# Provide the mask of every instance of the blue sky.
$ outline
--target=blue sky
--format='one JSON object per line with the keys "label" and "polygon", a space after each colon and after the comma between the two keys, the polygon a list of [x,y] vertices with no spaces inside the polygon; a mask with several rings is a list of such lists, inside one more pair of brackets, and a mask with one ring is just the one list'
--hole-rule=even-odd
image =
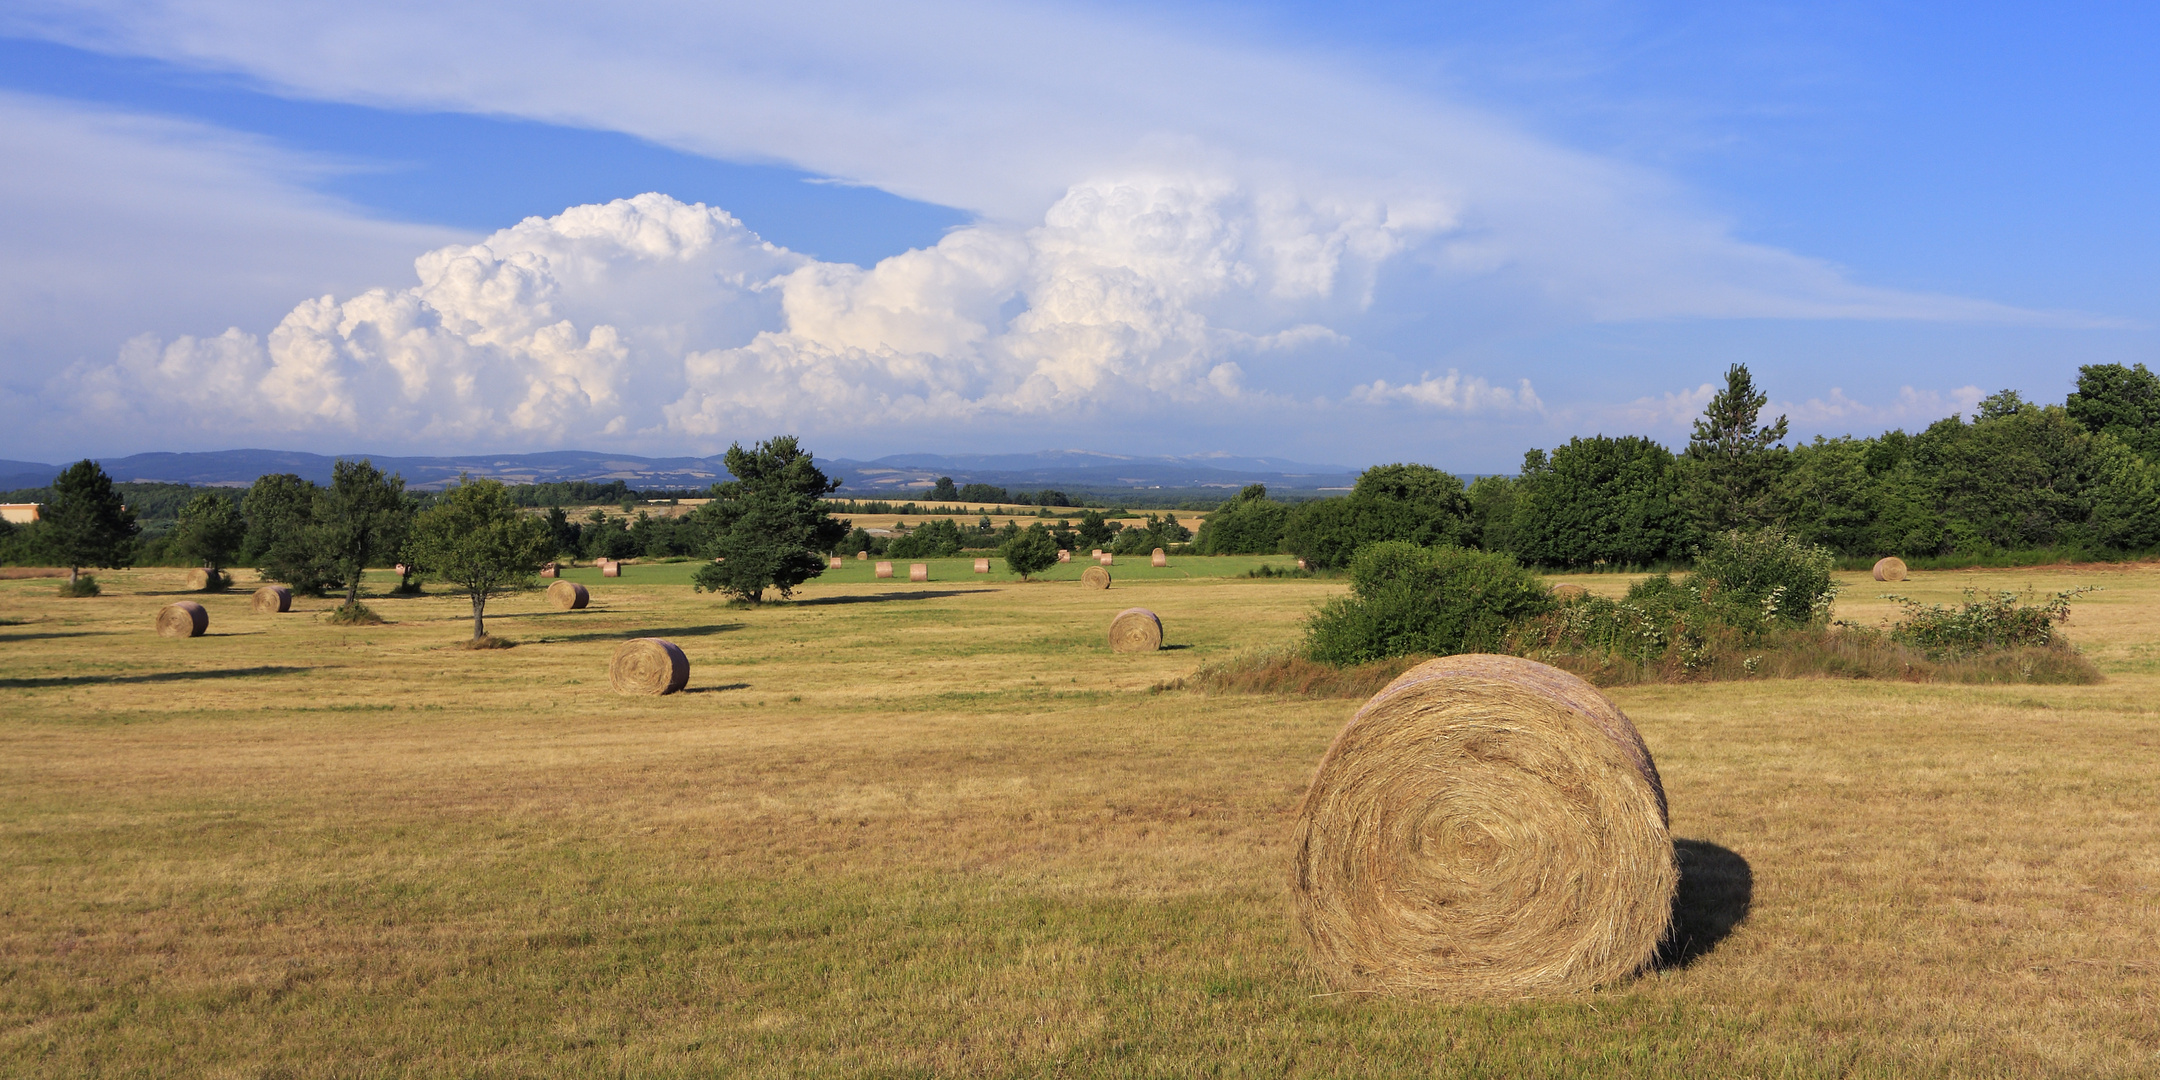
{"label": "blue sky", "polygon": [[1681,441],[1709,380],[1745,361],[1803,434],[1921,426],[2003,386],[2058,401],[2083,363],[2160,361],[2155,18],[2132,5],[1542,4],[1296,5],[633,5],[606,16],[571,5],[285,4],[18,2],[0,17],[0,232],[0,399],[34,421],[0,434],[0,456],[39,459],[243,445],[390,452],[588,448],[691,454],[786,430],[835,455],[1042,449],[1261,454],[1356,465],[1408,457],[1471,472],[1509,469],[1526,449],[1601,430]]}

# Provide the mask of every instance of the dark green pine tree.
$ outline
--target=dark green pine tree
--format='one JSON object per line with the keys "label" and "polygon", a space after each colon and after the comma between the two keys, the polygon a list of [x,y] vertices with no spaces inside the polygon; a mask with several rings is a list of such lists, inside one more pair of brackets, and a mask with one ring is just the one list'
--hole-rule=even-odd
{"label": "dark green pine tree", "polygon": [[51,484],[51,499],[41,515],[42,542],[52,557],[69,568],[69,590],[76,589],[80,567],[120,569],[132,565],[136,537],[140,530],[133,512],[126,508],[108,475],[93,460],[85,459],[66,468]]}
{"label": "dark green pine tree", "polygon": [[1730,366],[1724,389],[1716,393],[1695,426],[1685,453],[1689,509],[1693,518],[1707,531],[1757,527],[1775,522],[1779,518],[1776,496],[1788,454],[1779,444],[1788,436],[1788,419],[1782,415],[1767,426],[1758,422],[1768,396],[1757,390],[1744,363]]}
{"label": "dark green pine tree", "polygon": [[701,567],[693,578],[697,590],[721,592],[752,603],[760,602],[766,589],[776,588],[784,599],[797,586],[826,570],[826,553],[834,550],[849,532],[849,521],[832,517],[822,497],[841,486],[816,467],[812,453],[801,448],[794,436],[779,436],[746,451],[738,444],[731,447],[723,461],[733,480],[712,487],[712,500],[696,511],[694,528],[706,538],[705,554],[720,561]]}

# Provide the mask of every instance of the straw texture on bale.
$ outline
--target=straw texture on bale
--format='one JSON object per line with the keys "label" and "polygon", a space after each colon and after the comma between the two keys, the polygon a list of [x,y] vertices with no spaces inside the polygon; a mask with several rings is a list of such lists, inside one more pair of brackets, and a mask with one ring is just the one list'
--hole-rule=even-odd
{"label": "straw texture on bale", "polygon": [[1151,554],[1151,565],[1155,567],[1165,567],[1168,566],[1166,552],[1160,548],[1155,548]]}
{"label": "straw texture on bale", "polygon": [[859,561],[867,560],[868,556],[867,551],[859,551],[855,557]]}
{"label": "straw texture on bale", "polygon": [[1109,641],[1112,651],[1120,653],[1149,652],[1158,651],[1162,646],[1164,634],[1159,617],[1147,608],[1127,608],[1114,618],[1109,631]]}
{"label": "straw texture on bale", "polygon": [[1884,557],[1873,566],[1873,577],[1875,581],[1892,582],[1905,580],[1908,575],[1908,567],[1898,557]]}
{"label": "straw texture on bale", "polygon": [[889,578],[893,577],[893,567],[891,562],[887,561],[879,561],[874,568],[874,576],[877,578]]}
{"label": "straw texture on bale", "polygon": [[1300,810],[1294,841],[1294,897],[1300,922],[1322,968],[1344,988],[1468,999],[1505,999],[1586,989],[1629,976],[1651,963],[1668,928],[1678,877],[1662,786],[1650,754],[1626,716],[1588,682],[1558,669],[1512,656],[1467,655],[1431,660],[1403,674],[1367,702],[1328,748]]}
{"label": "straw texture on bale", "polygon": [[1550,591],[1552,597],[1557,601],[1568,602],[1581,599],[1587,595],[1587,590],[1584,586],[1573,583],[1561,583],[1552,587]]}
{"label": "straw texture on bale", "polygon": [[205,608],[193,601],[179,601],[165,606],[159,612],[156,619],[156,627],[159,635],[172,638],[190,638],[200,636],[206,631],[209,617]]}
{"label": "straw texture on bale", "polygon": [[927,564],[917,563],[910,565],[909,578],[910,582],[927,582],[929,578],[929,569]]}
{"label": "straw texture on bale", "polygon": [[980,574],[989,573],[991,569],[991,560],[984,558],[979,558],[974,561],[974,572]]}
{"label": "straw texture on bale", "polygon": [[628,694],[663,695],[683,690],[689,675],[689,664],[684,653],[674,643],[658,638],[637,638],[624,642],[615,652],[609,671],[610,684],[617,693]]}
{"label": "straw texture on bale", "polygon": [[292,593],[290,588],[282,586],[266,586],[255,591],[251,598],[251,606],[253,611],[260,614],[276,614],[291,611]]}
{"label": "straw texture on bale", "polygon": [[548,587],[547,596],[556,607],[563,610],[580,610],[586,608],[590,599],[588,590],[583,585],[573,582],[559,579]]}
{"label": "straw texture on bale", "polygon": [[622,564],[618,561],[610,560],[602,563],[601,572],[603,577],[620,577]]}
{"label": "straw texture on bale", "polygon": [[1107,589],[1111,587],[1111,575],[1109,571],[1100,565],[1086,567],[1080,579],[1085,587],[1096,589]]}

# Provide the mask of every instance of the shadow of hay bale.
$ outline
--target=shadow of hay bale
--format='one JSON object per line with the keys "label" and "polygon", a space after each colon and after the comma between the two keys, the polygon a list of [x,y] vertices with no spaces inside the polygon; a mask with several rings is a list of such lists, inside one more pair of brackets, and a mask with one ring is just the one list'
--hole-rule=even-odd
{"label": "shadow of hay bale", "polygon": [[1661,947],[1654,966],[1660,969],[1683,969],[1714,950],[1749,914],[1752,901],[1752,870],[1749,863],[1737,853],[1709,841],[1676,839],[1674,843],[1680,878],[1673,904],[1673,916],[1667,939]]}

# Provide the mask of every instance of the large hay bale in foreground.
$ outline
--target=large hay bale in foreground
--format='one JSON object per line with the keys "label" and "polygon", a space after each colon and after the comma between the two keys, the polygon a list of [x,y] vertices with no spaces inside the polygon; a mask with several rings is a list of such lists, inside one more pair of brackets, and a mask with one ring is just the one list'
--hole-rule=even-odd
{"label": "large hay bale in foreground", "polygon": [[986,574],[991,572],[991,560],[987,558],[977,558],[974,562],[973,571],[978,574]]}
{"label": "large hay bale in foreground", "polygon": [[257,590],[251,595],[251,609],[258,614],[273,614],[290,612],[292,602],[292,589],[282,586],[266,586]]}
{"label": "large hay bale in foreground", "polygon": [[1164,567],[1168,566],[1166,552],[1161,548],[1154,548],[1151,554],[1151,565],[1155,567]]}
{"label": "large hay bale in foreground", "polygon": [[684,653],[671,642],[657,638],[637,638],[625,642],[616,650],[609,669],[610,684],[617,693],[628,694],[663,695],[679,691],[687,684],[689,664]]}
{"label": "large hay bale in foreground", "polygon": [[915,563],[910,565],[909,578],[910,582],[927,582],[929,578],[929,569],[926,563]]}
{"label": "large hay bale in foreground", "polygon": [[874,578],[888,579],[893,577],[893,564],[888,561],[880,561],[874,567]]}
{"label": "large hay bale in foreground", "polygon": [[587,607],[590,599],[588,590],[583,585],[570,581],[558,579],[547,588],[547,598],[558,608],[564,610],[580,610]]}
{"label": "large hay bale in foreground", "polygon": [[1322,967],[1344,988],[1498,999],[1586,989],[1637,973],[1653,960],[1670,921],[1678,875],[1662,787],[1651,756],[1626,716],[1588,682],[1557,669],[1513,656],[1469,655],[1435,659],[1412,669],[1375,695],[1334,739],[1303,802],[1294,840],[1294,896],[1300,921]]}
{"label": "large hay bale in foreground", "polygon": [[1081,581],[1085,587],[1095,589],[1107,589],[1111,587],[1111,575],[1109,571],[1100,565],[1086,567],[1081,576]]}
{"label": "large hay bale in foreground", "polygon": [[1875,581],[1892,582],[1905,580],[1908,575],[1908,569],[1901,559],[1893,556],[1881,559],[1873,566],[1873,577]]}
{"label": "large hay bale in foreground", "polygon": [[1164,634],[1159,617],[1147,608],[1127,608],[1114,618],[1109,631],[1109,642],[1113,652],[1124,653],[1158,651],[1162,646]]}
{"label": "large hay bale in foreground", "polygon": [[1550,595],[1556,600],[1564,603],[1582,599],[1588,595],[1587,589],[1581,585],[1573,583],[1561,583],[1553,586],[1550,591]]}
{"label": "large hay bale in foreground", "polygon": [[159,635],[172,638],[190,638],[200,636],[207,631],[208,619],[207,610],[201,605],[192,601],[180,601],[166,605],[160,610],[156,619],[156,628]]}

